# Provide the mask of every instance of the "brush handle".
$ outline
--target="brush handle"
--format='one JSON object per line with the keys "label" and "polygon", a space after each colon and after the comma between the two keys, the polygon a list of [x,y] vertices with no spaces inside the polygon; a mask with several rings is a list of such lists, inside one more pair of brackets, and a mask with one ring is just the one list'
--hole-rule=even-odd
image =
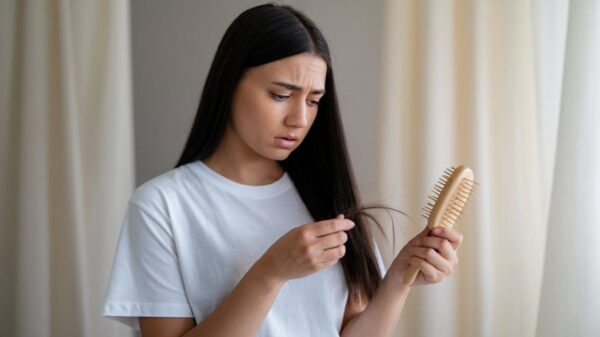
{"label": "brush handle", "polygon": [[404,275],[403,280],[404,285],[409,286],[413,284],[417,277],[419,273],[420,272],[418,268],[412,265],[410,265],[408,269],[406,271]]}

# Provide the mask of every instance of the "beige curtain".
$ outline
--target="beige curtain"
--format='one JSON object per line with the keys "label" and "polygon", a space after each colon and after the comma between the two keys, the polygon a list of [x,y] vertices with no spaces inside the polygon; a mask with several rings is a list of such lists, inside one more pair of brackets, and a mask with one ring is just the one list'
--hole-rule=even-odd
{"label": "beige curtain", "polygon": [[[429,191],[445,167],[461,163],[472,166],[479,184],[478,193],[459,229],[466,239],[459,253],[460,264],[451,277],[440,284],[413,289],[397,330],[397,336],[600,336],[600,322],[597,318],[600,294],[600,250],[596,241],[600,234],[600,174],[600,101],[600,7],[597,1],[402,1],[388,0],[385,6],[382,113],[381,118],[380,191],[386,203],[398,205],[416,219]],[[398,249],[421,228],[405,221],[396,238]],[[395,253],[389,248],[386,253],[388,263]]]}
{"label": "beige curtain", "polygon": [[2,0],[0,4],[0,238],[0,336],[130,336],[128,330],[101,317],[100,311],[124,208],[134,185],[131,80],[128,1],[95,1],[43,0],[38,1]]}
{"label": "beige curtain", "polygon": [[600,1],[571,1],[569,8],[562,94],[556,151],[555,167],[550,207],[542,292],[539,314],[537,336],[600,336],[600,245],[598,241],[600,234]]}

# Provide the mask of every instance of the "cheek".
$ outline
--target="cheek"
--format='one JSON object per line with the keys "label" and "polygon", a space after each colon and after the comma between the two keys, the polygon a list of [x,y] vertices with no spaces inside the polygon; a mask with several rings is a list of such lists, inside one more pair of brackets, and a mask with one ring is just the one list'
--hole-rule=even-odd
{"label": "cheek", "polygon": [[264,139],[275,136],[274,132],[276,132],[278,120],[281,111],[278,111],[278,106],[266,100],[247,100],[244,102],[240,101],[232,112],[232,118],[234,126],[242,138],[247,142],[258,142]]}

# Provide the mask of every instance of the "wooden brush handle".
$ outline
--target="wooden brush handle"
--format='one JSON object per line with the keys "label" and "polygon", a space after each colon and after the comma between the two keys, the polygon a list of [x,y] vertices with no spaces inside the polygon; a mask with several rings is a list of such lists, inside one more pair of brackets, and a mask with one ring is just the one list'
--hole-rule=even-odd
{"label": "wooden brush handle", "polygon": [[408,269],[406,271],[404,275],[403,280],[404,285],[409,286],[413,284],[417,277],[420,271],[416,266],[410,265]]}

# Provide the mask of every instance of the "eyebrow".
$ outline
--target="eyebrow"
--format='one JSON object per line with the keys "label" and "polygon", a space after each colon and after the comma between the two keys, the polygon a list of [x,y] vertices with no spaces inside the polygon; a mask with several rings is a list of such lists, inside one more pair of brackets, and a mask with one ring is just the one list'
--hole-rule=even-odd
{"label": "eyebrow", "polygon": [[[282,82],[272,82],[270,83],[275,84],[286,88],[292,90],[299,91],[305,89],[301,86],[299,86],[294,84]],[[309,93],[313,94],[324,94],[326,90],[322,89],[318,89],[320,90],[314,90]]]}

